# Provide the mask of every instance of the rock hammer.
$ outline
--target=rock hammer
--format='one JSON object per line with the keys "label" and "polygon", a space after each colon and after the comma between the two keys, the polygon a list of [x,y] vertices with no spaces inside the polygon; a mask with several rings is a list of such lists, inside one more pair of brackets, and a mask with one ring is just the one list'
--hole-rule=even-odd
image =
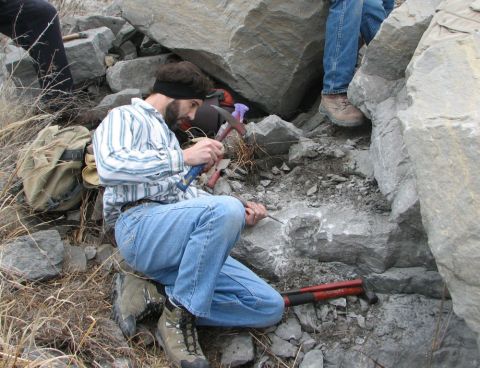
{"label": "rock hammer", "polygon": [[[225,118],[227,123],[227,127],[223,131],[219,131],[215,139],[216,140],[221,142],[230,132],[233,129],[237,130],[242,137],[246,133],[246,129],[243,123],[242,124],[244,114],[250,109],[247,106],[239,103],[234,104],[235,108],[234,114],[238,117],[236,118],[224,109],[218,106],[212,105],[210,106],[213,108],[221,115]],[[198,175],[200,175],[205,168],[205,164],[192,166],[185,176],[178,182],[176,186],[181,190],[185,192],[192,181],[196,179]]]}

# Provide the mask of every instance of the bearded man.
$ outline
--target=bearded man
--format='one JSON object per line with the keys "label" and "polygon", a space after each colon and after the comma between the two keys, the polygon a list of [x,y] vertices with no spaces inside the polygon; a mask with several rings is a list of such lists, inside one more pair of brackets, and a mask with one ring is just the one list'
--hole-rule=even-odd
{"label": "bearded man", "polygon": [[133,98],[131,104],[113,109],[96,130],[93,141],[97,168],[101,185],[105,186],[104,201],[104,218],[107,225],[114,226],[117,244],[126,261],[136,270],[165,286],[167,300],[157,326],[157,338],[175,367],[209,367],[208,363],[199,345],[195,325],[222,326],[266,327],[280,321],[285,304],[280,294],[247,268],[229,255],[245,225],[254,225],[267,215],[264,205],[248,202],[245,208],[240,201],[230,196],[211,196],[192,185],[184,193],[175,186],[191,166],[205,164],[210,167],[224,151],[220,142],[207,138],[189,148],[182,150],[172,130],[180,119],[192,119],[213,85],[196,66],[188,62],[162,64],[158,69],[152,93],[144,100]]}

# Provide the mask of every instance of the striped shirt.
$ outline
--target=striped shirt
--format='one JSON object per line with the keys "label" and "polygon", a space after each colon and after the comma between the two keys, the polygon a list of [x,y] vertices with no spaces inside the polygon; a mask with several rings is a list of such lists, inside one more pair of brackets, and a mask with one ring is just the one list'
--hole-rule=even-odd
{"label": "striped shirt", "polygon": [[110,112],[95,131],[93,139],[96,164],[101,186],[105,186],[104,199],[104,218],[107,225],[113,226],[120,214],[120,209],[124,204],[145,198],[167,204],[208,194],[190,185],[185,193],[176,187],[177,182],[185,175],[190,167],[184,164],[182,151],[176,137],[166,124],[163,117],[153,106],[139,98],[133,98],[131,105],[122,106],[114,109]]}

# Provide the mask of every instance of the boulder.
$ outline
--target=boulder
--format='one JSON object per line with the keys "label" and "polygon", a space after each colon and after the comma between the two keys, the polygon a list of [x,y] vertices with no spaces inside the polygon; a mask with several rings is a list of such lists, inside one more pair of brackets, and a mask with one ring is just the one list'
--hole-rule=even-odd
{"label": "boulder", "polygon": [[171,54],[165,54],[161,55],[148,57],[143,57],[132,60],[122,61],[118,62],[107,70],[107,81],[110,87],[113,92],[119,92],[126,89],[131,88],[139,89],[143,95],[147,95],[151,90],[155,81],[156,67],[161,64],[166,63]]}
{"label": "boulder", "polygon": [[286,121],[275,115],[272,115],[267,117],[258,123],[251,123],[247,124],[247,132],[245,135],[245,139],[250,143],[258,147],[257,151],[259,155],[276,155],[289,153],[289,147],[298,142],[303,133],[300,129],[295,127],[292,123]]}
{"label": "boulder", "polygon": [[222,352],[221,365],[225,367],[234,367],[241,366],[248,363],[253,361],[255,354],[255,350],[252,337],[246,332],[237,335],[231,336],[226,336],[223,347]]}
{"label": "boulder", "polygon": [[392,219],[397,222],[406,222],[411,226],[421,226],[421,218],[412,165],[404,144],[402,130],[398,115],[407,106],[407,98],[404,87],[405,70],[416,48],[419,41],[431,20],[437,6],[441,0],[412,0],[404,3],[392,12],[390,16],[385,20],[379,32],[375,38],[368,46],[361,66],[355,75],[349,87],[348,95],[353,104],[359,107],[372,121],[372,133],[370,151],[375,177],[381,191],[391,203],[392,211]]}
{"label": "boulder", "polygon": [[44,230],[32,234],[19,237],[5,244],[0,253],[0,270],[7,272],[26,280],[35,281],[47,280],[58,276],[62,270],[65,249],[59,233],[55,230]]}
{"label": "boulder", "polygon": [[239,0],[221,2],[210,0],[199,2],[182,0],[178,1],[134,0],[123,0],[122,5],[122,15],[130,23],[147,35],[183,58],[192,62],[246,98],[257,103],[268,112],[285,116],[293,114],[313,81],[321,76],[325,25],[325,20],[328,13],[329,1],[310,1],[302,0],[294,2],[283,0],[278,1],[256,0],[246,2]]}
{"label": "boulder", "polygon": [[480,182],[479,168],[480,156],[480,108],[478,103],[480,87],[480,54],[478,28],[480,13],[470,8],[471,0],[446,0],[439,7],[429,28],[425,33],[408,68],[406,89],[409,105],[400,117],[407,150],[413,163],[423,222],[428,236],[428,242],[436,261],[440,273],[446,282],[453,300],[454,312],[464,319],[473,330],[480,334],[480,282],[477,271],[480,267],[480,243],[478,237],[480,230],[479,214]]}
{"label": "boulder", "polygon": [[114,37],[113,31],[106,27],[97,28],[85,31],[88,37],[83,39],[77,39],[65,43],[65,49],[75,84],[78,84],[87,80],[104,76],[106,71],[106,66],[104,60],[106,55],[112,44]]}
{"label": "boulder", "polygon": [[[24,49],[10,44],[6,46],[2,64],[5,66],[5,76],[11,76],[16,86],[22,88],[27,88],[36,94],[40,93],[38,79],[34,66],[34,61]],[[35,88],[38,91],[35,93]]]}
{"label": "boulder", "polygon": [[105,27],[109,28],[115,36],[117,34],[126,22],[123,18],[114,16],[94,15],[89,15],[87,16],[79,16],[75,17],[74,24],[71,30],[72,33],[77,32],[81,32],[96,28]]}

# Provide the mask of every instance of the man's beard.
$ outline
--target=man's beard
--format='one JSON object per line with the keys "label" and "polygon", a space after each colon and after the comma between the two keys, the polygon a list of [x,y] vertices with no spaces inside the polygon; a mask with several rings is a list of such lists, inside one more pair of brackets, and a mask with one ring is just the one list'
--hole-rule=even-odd
{"label": "man's beard", "polygon": [[179,118],[180,120],[179,113],[179,102],[178,100],[174,100],[168,104],[166,108],[165,115],[165,121],[168,127],[173,131],[177,129],[179,124]]}

